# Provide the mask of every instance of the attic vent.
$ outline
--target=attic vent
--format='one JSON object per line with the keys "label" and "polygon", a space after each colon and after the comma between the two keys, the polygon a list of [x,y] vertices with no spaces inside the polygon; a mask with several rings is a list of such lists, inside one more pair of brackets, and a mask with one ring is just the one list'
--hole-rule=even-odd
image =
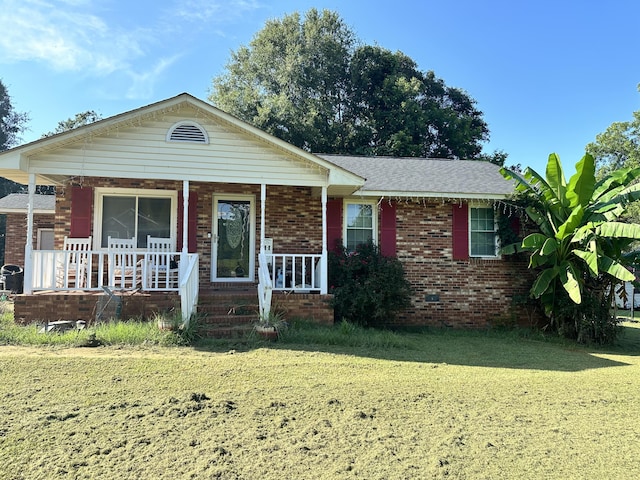
{"label": "attic vent", "polygon": [[207,144],[209,143],[208,135],[202,126],[194,122],[180,122],[172,126],[167,135],[167,141],[178,142],[187,142]]}

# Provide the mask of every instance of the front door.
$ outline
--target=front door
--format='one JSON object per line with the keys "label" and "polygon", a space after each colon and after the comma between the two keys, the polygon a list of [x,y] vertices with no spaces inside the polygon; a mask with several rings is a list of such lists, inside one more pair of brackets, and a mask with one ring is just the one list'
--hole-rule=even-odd
{"label": "front door", "polygon": [[255,256],[255,223],[254,200],[253,196],[237,195],[215,195],[213,202],[213,223],[212,281],[238,282],[254,280]]}

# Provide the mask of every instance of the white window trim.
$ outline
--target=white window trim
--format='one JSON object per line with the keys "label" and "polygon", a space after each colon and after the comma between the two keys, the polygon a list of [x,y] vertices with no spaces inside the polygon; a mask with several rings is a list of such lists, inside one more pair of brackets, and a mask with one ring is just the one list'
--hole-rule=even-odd
{"label": "white window trim", "polygon": [[374,245],[379,245],[378,212],[378,204],[376,200],[369,200],[350,198],[346,198],[343,200],[342,231],[343,246],[346,247],[347,239],[347,206],[351,204],[362,205],[372,205],[372,235]]}
{"label": "white window trim", "polygon": [[170,233],[170,237],[173,245],[177,245],[176,241],[177,237],[177,216],[178,192],[169,190],[145,189],[119,188],[105,187],[96,187],[94,193],[94,203],[95,207],[94,212],[93,226],[94,238],[94,249],[99,250],[106,251],[107,249],[101,246],[102,233],[103,199],[104,196],[116,196],[129,197],[133,196],[146,197],[170,198],[171,202]]}
{"label": "white window trim", "polygon": [[[468,244],[469,258],[498,259],[502,257],[499,253],[499,242],[497,228],[497,218],[495,212],[495,210],[492,205],[482,204],[469,204],[468,213]],[[471,224],[471,212],[473,208],[478,209],[489,209],[493,210],[494,214],[494,237],[495,247],[494,251],[497,252],[493,255],[476,255],[472,254],[471,233],[472,235]]]}

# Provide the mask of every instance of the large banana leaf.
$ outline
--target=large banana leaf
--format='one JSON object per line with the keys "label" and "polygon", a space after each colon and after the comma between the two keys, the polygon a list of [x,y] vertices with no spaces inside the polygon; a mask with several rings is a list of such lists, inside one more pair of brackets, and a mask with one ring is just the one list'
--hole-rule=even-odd
{"label": "large banana leaf", "polygon": [[525,237],[522,241],[522,248],[528,250],[541,249],[548,237],[546,235],[539,233],[533,233]]}
{"label": "large banana leaf", "polygon": [[592,197],[596,183],[595,176],[595,161],[591,155],[587,154],[576,164],[576,173],[571,177],[568,185],[566,194],[569,201],[569,207],[574,208],[580,204],[584,209],[588,205]]}
{"label": "large banana leaf", "polygon": [[595,234],[607,238],[625,238],[629,239],[640,240],[640,224],[634,224],[619,222],[605,222],[597,226],[595,230]]}
{"label": "large banana leaf", "polygon": [[573,253],[580,258],[585,261],[590,271],[593,276],[597,276],[599,274],[598,261],[598,257],[597,252],[574,249]]}
{"label": "large banana leaf", "polygon": [[634,180],[640,178],[640,168],[636,168],[632,169],[619,169],[612,172],[596,183],[593,195],[592,197],[593,201],[601,201],[601,196],[615,187],[621,185],[627,185]]}
{"label": "large banana leaf", "polygon": [[577,304],[581,304],[581,289],[578,281],[579,275],[571,263],[567,262],[563,262],[558,270],[561,283],[563,287],[573,302]]}
{"label": "large banana leaf", "polygon": [[628,270],[628,269],[618,262],[606,256],[602,256],[600,259],[600,264],[601,270],[618,279],[622,281],[635,281],[635,275]]}
{"label": "large banana leaf", "polygon": [[556,277],[558,273],[558,269],[554,267],[542,271],[538,276],[534,282],[531,289],[531,293],[535,298],[539,298],[550,286],[552,282]]}
{"label": "large banana leaf", "polygon": [[567,220],[559,227],[557,232],[555,236],[557,240],[561,241],[573,234],[576,229],[581,225],[584,215],[584,210],[582,205],[578,204],[571,212]]}
{"label": "large banana leaf", "polygon": [[544,242],[540,250],[540,254],[546,256],[548,256],[552,254],[557,251],[558,247],[558,243],[557,242],[554,238],[550,237],[544,241]]}
{"label": "large banana leaf", "polygon": [[546,175],[547,183],[562,206],[568,206],[569,204],[566,195],[567,189],[562,167],[558,155],[554,153],[549,155],[546,170]]}

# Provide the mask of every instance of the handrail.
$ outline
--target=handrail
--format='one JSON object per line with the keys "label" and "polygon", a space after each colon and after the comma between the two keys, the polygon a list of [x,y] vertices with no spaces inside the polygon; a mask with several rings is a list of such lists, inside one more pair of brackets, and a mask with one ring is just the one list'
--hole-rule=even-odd
{"label": "handrail", "polygon": [[261,318],[268,318],[270,314],[273,286],[272,280],[269,272],[269,268],[267,260],[267,256],[263,250],[259,254],[259,261],[258,276],[259,280],[258,287],[259,313]]}
{"label": "handrail", "polygon": [[192,316],[196,312],[197,308],[199,288],[199,258],[198,254],[188,254],[187,257],[186,267],[180,269],[180,280],[179,289],[181,301],[181,307],[183,323],[186,328],[188,326]]}

